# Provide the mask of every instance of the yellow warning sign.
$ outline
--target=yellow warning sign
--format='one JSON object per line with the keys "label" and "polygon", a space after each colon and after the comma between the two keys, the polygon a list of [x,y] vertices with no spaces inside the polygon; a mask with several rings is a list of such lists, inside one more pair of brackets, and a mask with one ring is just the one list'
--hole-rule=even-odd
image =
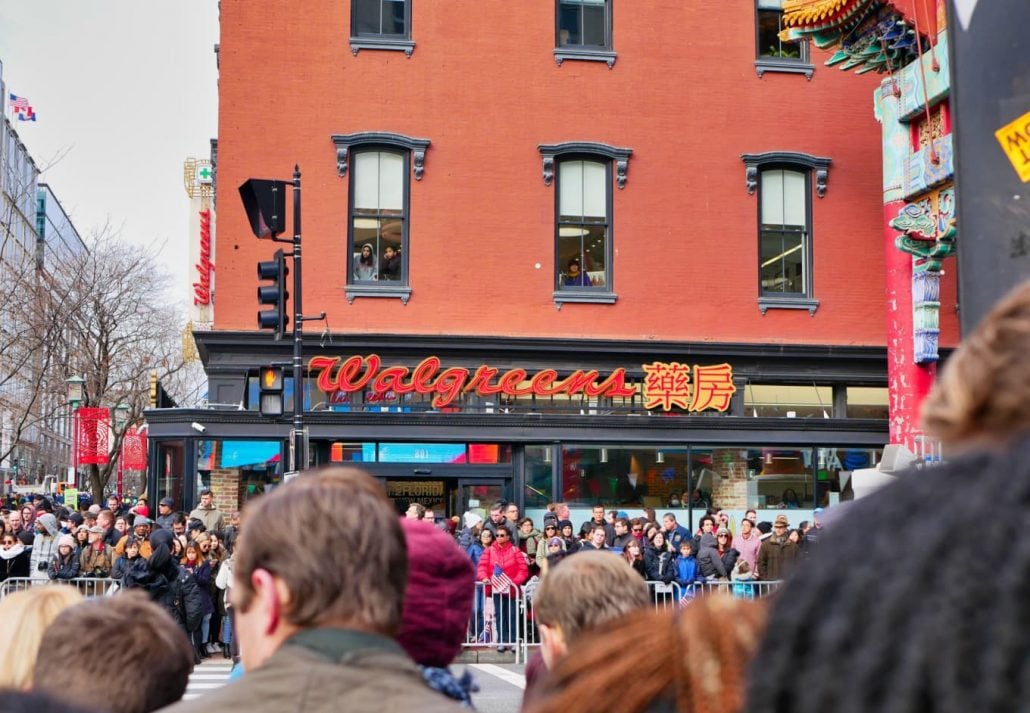
{"label": "yellow warning sign", "polygon": [[1022,182],[1030,182],[1030,111],[1019,118],[996,131],[995,135],[1003,150],[1007,155]]}

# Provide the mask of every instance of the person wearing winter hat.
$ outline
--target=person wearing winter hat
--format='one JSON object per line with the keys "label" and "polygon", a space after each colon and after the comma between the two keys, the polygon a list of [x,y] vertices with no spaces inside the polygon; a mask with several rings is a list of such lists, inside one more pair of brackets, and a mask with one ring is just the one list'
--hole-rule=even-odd
{"label": "person wearing winter hat", "polygon": [[60,534],[60,528],[56,517],[49,513],[44,513],[35,518],[36,535],[33,542],[30,565],[30,577],[37,581],[45,581],[49,579],[47,569],[51,561],[58,552],[58,538]]}
{"label": "person wearing winter hat", "polygon": [[58,548],[49,565],[47,575],[50,580],[67,580],[74,579],[78,576],[80,569],[80,563],[75,538],[69,534],[63,534],[58,540]]}
{"label": "person wearing winter hat", "polygon": [[541,579],[545,576],[551,568],[555,566],[567,556],[565,541],[561,537],[553,536],[548,539],[546,543],[547,553],[544,558],[538,560],[541,565]]}
{"label": "person wearing winter hat", "polygon": [[470,693],[476,689],[467,670],[460,679],[447,668],[460,651],[466,634],[471,613],[474,590],[474,571],[470,560],[451,538],[426,522],[401,518],[408,556],[409,567],[399,632],[395,638],[420,667],[424,679],[431,688],[472,708]]}
{"label": "person wearing winter hat", "polygon": [[763,580],[772,581],[781,580],[789,574],[799,556],[799,547],[789,538],[787,530],[790,523],[785,515],[781,514],[776,516],[773,526],[773,535],[763,542],[759,551],[757,569]]}

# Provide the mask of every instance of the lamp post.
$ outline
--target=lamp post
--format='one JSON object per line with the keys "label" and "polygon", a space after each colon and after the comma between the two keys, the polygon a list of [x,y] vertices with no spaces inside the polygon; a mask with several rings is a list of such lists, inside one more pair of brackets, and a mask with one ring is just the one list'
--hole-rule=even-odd
{"label": "lamp post", "polygon": [[124,403],[120,403],[114,409],[115,413],[114,418],[116,434],[122,433],[118,456],[117,485],[117,495],[121,503],[123,495],[123,466],[124,444],[124,434],[128,420],[129,405]]}
{"label": "lamp post", "polygon": [[85,378],[75,375],[66,379],[67,391],[67,397],[71,413],[70,444],[70,464],[67,481],[72,487],[77,487],[78,483],[77,473],[78,457],[77,449],[78,445],[78,425],[77,421],[78,411],[84,398],[84,388]]}

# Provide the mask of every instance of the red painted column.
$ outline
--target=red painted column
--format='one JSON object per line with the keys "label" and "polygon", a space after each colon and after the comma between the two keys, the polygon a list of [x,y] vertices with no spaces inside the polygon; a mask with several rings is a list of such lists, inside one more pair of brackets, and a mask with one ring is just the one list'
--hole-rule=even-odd
{"label": "red painted column", "polygon": [[913,354],[912,256],[895,247],[895,240],[899,233],[889,224],[904,206],[906,201],[897,200],[884,204],[884,224],[886,279],[887,348],[890,427],[890,443],[904,445],[916,454],[921,450],[917,445],[917,437],[922,435],[920,409],[936,378],[936,362],[923,365],[914,363]]}

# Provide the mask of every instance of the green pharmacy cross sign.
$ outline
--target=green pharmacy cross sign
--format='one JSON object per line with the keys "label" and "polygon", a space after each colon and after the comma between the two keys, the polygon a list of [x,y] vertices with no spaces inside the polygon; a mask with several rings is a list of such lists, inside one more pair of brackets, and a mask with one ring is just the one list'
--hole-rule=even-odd
{"label": "green pharmacy cross sign", "polygon": [[198,183],[205,184],[212,184],[213,176],[210,166],[203,165],[197,167],[196,176]]}

